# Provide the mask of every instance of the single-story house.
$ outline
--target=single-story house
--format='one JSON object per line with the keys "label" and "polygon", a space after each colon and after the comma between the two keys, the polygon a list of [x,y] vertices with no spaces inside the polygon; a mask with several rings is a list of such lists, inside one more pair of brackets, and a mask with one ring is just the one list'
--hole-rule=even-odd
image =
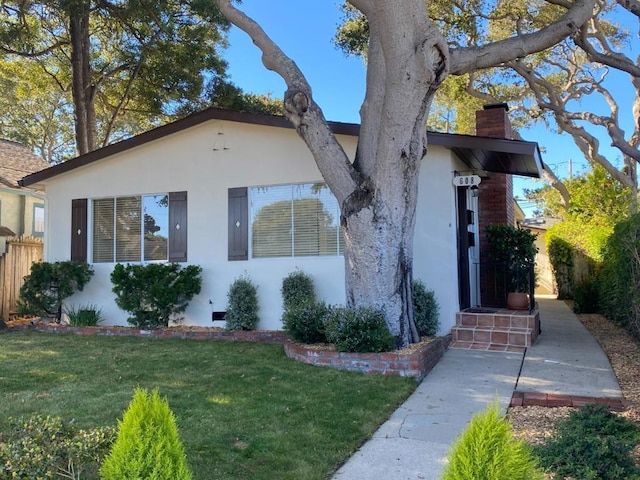
{"label": "single-story house", "polygon": [[[258,287],[261,329],[281,329],[282,300],[280,291],[283,277],[299,268],[313,277],[318,298],[332,304],[345,303],[344,272],[338,204],[324,183],[309,150],[285,118],[212,108],[23,178],[22,185],[44,189],[47,200],[45,261],[58,261],[74,259],[91,262],[96,273],[87,287],[68,301],[75,305],[90,303],[101,307],[107,324],[126,325],[127,313],[117,309],[111,289],[110,274],[116,262],[174,261],[202,266],[202,292],[192,300],[183,318],[188,325],[217,326],[226,306],[228,288],[235,278],[247,274]],[[492,222],[513,222],[512,174],[539,177],[541,161],[537,143],[511,140],[506,110],[500,106],[478,112],[478,136],[429,133],[429,150],[421,168],[415,239],[414,277],[419,278],[435,293],[441,309],[441,332],[449,332],[460,309],[481,304],[479,260],[482,253],[482,226]],[[359,132],[358,124],[330,123],[345,151],[354,156]]]}
{"label": "single-story house", "polygon": [[5,139],[0,139],[0,256],[5,252],[7,238],[25,236],[44,237],[45,213],[44,197],[29,189],[19,185],[19,180],[26,175],[48,168],[50,164],[19,143]]}

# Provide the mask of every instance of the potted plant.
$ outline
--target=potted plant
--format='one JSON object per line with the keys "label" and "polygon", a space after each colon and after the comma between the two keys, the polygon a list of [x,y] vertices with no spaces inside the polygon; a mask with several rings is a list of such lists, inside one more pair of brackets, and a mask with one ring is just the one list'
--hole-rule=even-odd
{"label": "potted plant", "polygon": [[535,257],[538,250],[535,245],[536,235],[528,230],[520,228],[507,224],[494,224],[486,227],[485,231],[489,247],[489,257],[491,261],[505,267],[507,290],[507,305],[512,309],[529,309],[529,289],[530,273],[535,263]]}

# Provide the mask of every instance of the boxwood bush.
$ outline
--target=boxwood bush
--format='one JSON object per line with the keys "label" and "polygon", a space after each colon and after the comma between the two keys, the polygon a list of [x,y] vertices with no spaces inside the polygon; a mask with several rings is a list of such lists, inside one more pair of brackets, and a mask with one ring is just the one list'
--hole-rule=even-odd
{"label": "boxwood bush", "polygon": [[385,319],[385,311],[369,307],[358,307],[354,308],[340,307],[331,307],[325,327],[327,338],[329,342],[334,344],[337,350],[343,352],[355,352],[360,353],[392,351],[395,347],[395,339],[388,330]]}
{"label": "boxwood bush", "polygon": [[283,308],[284,312],[315,303],[316,299],[313,282],[311,276],[299,270],[288,274],[283,280],[281,289],[283,300]]}
{"label": "boxwood bush", "polygon": [[326,343],[327,339],[325,331],[325,324],[329,315],[331,308],[322,302],[315,302],[284,311],[283,320],[283,324],[285,329],[294,340],[304,343]]}
{"label": "boxwood bush", "polygon": [[435,336],[439,327],[439,305],[432,290],[428,290],[421,280],[416,280],[413,284],[413,299],[414,317],[417,329],[420,336]]}
{"label": "boxwood bush", "polygon": [[259,319],[258,312],[259,308],[257,292],[257,288],[247,276],[243,276],[236,279],[231,285],[227,295],[228,301],[225,318],[226,322],[226,328],[229,330],[254,330],[257,326]]}

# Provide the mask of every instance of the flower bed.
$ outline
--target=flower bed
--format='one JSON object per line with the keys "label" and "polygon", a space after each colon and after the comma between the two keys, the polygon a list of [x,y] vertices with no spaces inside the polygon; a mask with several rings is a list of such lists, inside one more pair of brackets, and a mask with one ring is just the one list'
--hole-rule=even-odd
{"label": "flower bed", "polygon": [[317,366],[328,366],[336,369],[354,371],[371,374],[395,375],[413,377],[420,381],[438,362],[451,343],[451,335],[435,338],[396,352],[372,353],[349,353],[339,352],[332,348],[325,348],[288,341],[284,343],[285,352],[288,357],[301,362]]}

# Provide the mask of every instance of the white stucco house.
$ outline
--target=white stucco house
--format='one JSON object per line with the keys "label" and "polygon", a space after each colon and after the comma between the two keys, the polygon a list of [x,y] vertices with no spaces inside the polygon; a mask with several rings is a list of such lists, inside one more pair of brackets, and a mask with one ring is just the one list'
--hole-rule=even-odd
{"label": "white stucco house", "polygon": [[[77,260],[91,262],[96,273],[87,287],[68,301],[73,304],[95,303],[102,308],[106,325],[126,325],[127,314],[116,307],[109,276],[116,262],[175,261],[202,266],[202,292],[192,300],[185,314],[185,324],[205,326],[224,325],[218,321],[226,307],[228,288],[234,279],[246,273],[258,287],[261,329],[281,329],[282,300],[280,290],[283,277],[299,268],[313,277],[318,297],[331,304],[344,303],[344,267],[339,226],[339,207],[324,182],[307,147],[283,117],[209,109],[23,178],[22,185],[44,190],[48,207],[46,213],[45,261]],[[414,276],[434,290],[441,308],[441,331],[448,332],[454,324],[456,311],[481,303],[479,264],[483,211],[507,218],[514,202],[507,198],[510,174],[540,176],[541,164],[537,143],[505,140],[506,110],[499,108],[478,113],[487,117],[484,136],[429,134],[429,151],[421,167],[419,203],[415,236]],[[358,137],[358,124],[330,123],[345,151],[354,156]],[[478,175],[483,178],[479,190],[474,182]],[[498,118],[498,135],[493,117]],[[489,203],[483,208],[483,195]]]}

